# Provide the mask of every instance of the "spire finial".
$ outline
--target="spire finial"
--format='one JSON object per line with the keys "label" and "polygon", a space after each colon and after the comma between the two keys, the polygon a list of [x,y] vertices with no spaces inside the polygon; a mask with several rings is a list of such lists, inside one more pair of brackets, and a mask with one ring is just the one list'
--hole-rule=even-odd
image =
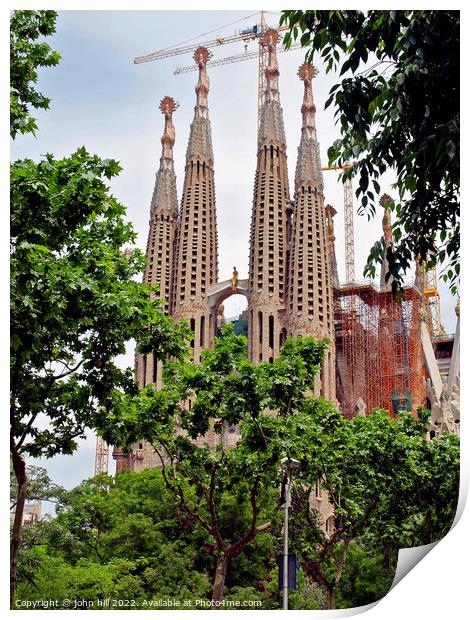
{"label": "spire finial", "polygon": [[384,215],[382,221],[382,225],[384,236],[385,244],[387,247],[391,245],[393,240],[392,232],[391,213],[390,204],[394,201],[389,194],[383,194],[378,203],[383,207],[384,211]]}
{"label": "spire finial", "polygon": [[279,90],[278,86],[279,68],[276,51],[276,46],[279,39],[278,31],[275,29],[269,29],[264,34],[262,43],[265,45],[268,51],[268,59],[265,71],[267,86],[267,93],[269,100],[279,100]]}
{"label": "spire finial", "polygon": [[313,128],[316,110],[313,98],[312,80],[318,73],[318,69],[309,63],[304,63],[299,68],[297,72],[300,80],[304,82],[304,96],[301,109],[303,122],[302,125],[303,128]]}
{"label": "spire finial", "polygon": [[173,148],[175,141],[175,130],[172,119],[173,112],[181,105],[171,97],[165,96],[160,103],[159,108],[165,118],[165,125],[163,134],[161,138],[162,148],[162,158],[172,160],[173,158]]}
{"label": "spire finial", "polygon": [[335,241],[334,230],[334,224],[333,219],[337,212],[335,208],[330,204],[325,205],[325,209],[327,220],[327,225],[328,237],[331,243]]}
{"label": "spire finial", "polygon": [[387,258],[387,249],[391,247],[393,243],[393,238],[391,216],[391,205],[394,201],[389,194],[383,194],[378,203],[384,208],[384,215],[382,221],[383,237],[384,241],[385,251],[381,268],[381,290],[391,290],[392,278],[389,277],[388,283],[386,280],[386,276],[389,270],[389,264]]}
{"label": "spire finial", "polygon": [[210,83],[206,68],[207,63],[212,56],[211,52],[205,47],[198,47],[195,51],[193,57],[199,69],[199,77],[195,88],[197,95],[196,109],[202,114],[207,108],[207,97],[210,87]]}

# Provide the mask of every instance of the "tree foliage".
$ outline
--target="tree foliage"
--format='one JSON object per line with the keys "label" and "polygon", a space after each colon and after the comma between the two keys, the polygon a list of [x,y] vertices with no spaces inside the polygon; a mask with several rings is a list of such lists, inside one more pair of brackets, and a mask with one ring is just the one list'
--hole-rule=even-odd
{"label": "tree foliage", "polygon": [[[125,352],[125,343],[134,338],[143,352],[152,352],[157,359],[184,354],[186,350],[184,339],[190,334],[186,325],[173,323],[155,298],[156,288],[135,281],[144,270],[145,260],[140,250],[125,248],[134,243],[136,236],[130,224],[125,221],[125,209],[110,193],[107,183],[120,172],[117,161],[90,155],[83,146],[68,158],[58,159],[48,153],[39,163],[28,159],[14,162],[10,167],[11,217],[10,241],[11,299],[11,362],[10,449],[13,467],[18,484],[18,494],[11,544],[11,594],[15,590],[16,559],[21,540],[22,515],[27,489],[25,456],[42,457],[72,453],[87,427],[99,429],[113,390],[118,388],[125,393],[136,392],[131,368],[120,370],[115,358]],[[57,64],[59,57],[47,44],[35,42],[39,36],[54,33],[56,14],[52,11],[21,11],[12,13],[11,93],[12,97],[11,133],[14,138],[18,132],[34,132],[36,125],[29,113],[29,108],[48,107],[49,101],[31,86],[37,81],[37,67]]]}
{"label": "tree foliage", "polygon": [[[45,468],[32,465],[28,465],[26,469],[27,480],[26,501],[57,501],[61,496],[64,491],[63,487],[59,486],[52,482]],[[16,506],[18,494],[18,485],[14,471],[10,466],[10,511]]]}
{"label": "tree foliage", "polygon": [[[308,424],[308,418],[296,418],[306,399],[305,392],[312,390],[327,341],[317,341],[312,337],[289,339],[274,362],[254,364],[246,359],[246,338],[235,334],[232,326],[226,326],[212,350],[203,352],[200,364],[168,362],[164,370],[164,388],[158,391],[150,385],[137,396],[122,397],[117,391],[114,404],[115,418],[107,416],[111,427],[105,435],[110,444],[128,446],[142,438],[150,442],[160,457],[163,475],[168,489],[174,496],[179,516],[187,528],[204,530],[210,537],[206,546],[217,558],[212,597],[218,602],[222,599],[229,562],[261,534],[271,531],[277,511],[269,513],[261,509],[267,497],[286,482],[280,469],[281,459],[298,453],[303,440],[299,432],[299,424]],[[243,520],[243,528],[226,528],[220,512],[231,494],[230,502],[249,507],[248,524]],[[239,426],[241,436],[234,447],[226,450],[223,439],[234,426]],[[207,432],[214,432],[218,448],[212,451],[205,442]],[[331,407],[324,400],[314,399],[318,407]],[[188,485],[194,495],[188,497]]]}
{"label": "tree foliage", "polygon": [[[135,600],[136,608],[149,608],[145,600],[171,599],[176,600],[192,599],[196,608],[196,599],[209,600],[211,588],[209,575],[214,571],[215,560],[207,551],[208,535],[203,529],[193,532],[184,527],[176,514],[174,496],[167,490],[161,471],[154,469],[137,473],[125,472],[115,477],[100,477],[87,481],[63,495],[57,517],[51,522],[36,524],[25,536],[25,543],[20,553],[18,597],[25,600],[41,599],[48,588],[51,598],[90,599],[126,598]],[[243,600],[259,594],[258,585],[266,581],[272,568],[271,553],[272,544],[268,544],[253,542],[232,562],[232,574],[228,582],[227,597]],[[226,531],[236,532],[245,527],[250,518],[247,502],[242,496],[237,503],[228,493],[221,500],[220,517]]]}
{"label": "tree foliage", "polygon": [[38,68],[56,66],[60,61],[60,54],[52,49],[47,42],[38,40],[43,36],[49,36],[55,32],[56,12],[49,10],[29,11],[13,11],[10,20],[10,134],[13,139],[19,134],[35,133],[37,129],[36,121],[31,115],[31,108],[38,109],[49,109],[50,99],[41,93],[35,88],[38,78]]}
{"label": "tree foliage", "polygon": [[[422,410],[417,418],[404,410],[393,419],[387,411],[377,410],[366,417],[357,416],[349,421],[336,412],[313,411],[310,405],[310,424],[304,438],[308,456],[296,479],[298,486],[292,527],[294,548],[298,551],[304,569],[311,579],[325,586],[329,596],[329,607],[335,607],[335,598],[347,561],[350,545],[357,540],[366,541],[370,550],[382,549],[384,565],[391,581],[394,573],[398,548],[428,544],[444,536],[451,526],[457,505],[459,486],[459,440],[455,435],[446,434],[429,442],[425,435],[428,424],[428,413]],[[334,515],[334,531],[328,535],[318,527],[310,501],[310,492],[319,480]]]}
{"label": "tree foliage", "polygon": [[50,154],[38,164],[29,160],[14,162],[11,169],[11,275],[12,435],[17,451],[36,457],[72,452],[86,427],[99,427],[98,405],[103,405],[117,385],[126,392],[136,392],[131,369],[121,370],[115,361],[117,356],[125,352],[125,343],[133,338],[161,358],[184,350],[180,337],[186,333],[184,327],[173,325],[156,300],[151,299],[153,288],[135,281],[144,268],[144,258],[139,249],[124,253],[125,245],[134,243],[135,235],[130,224],[124,221],[125,209],[110,194],[105,182],[121,170],[116,162],[91,156],[82,147],[72,157],[57,160]]}
{"label": "tree foliage", "polygon": [[[343,177],[355,175],[358,179],[359,212],[374,216],[380,189],[378,178],[389,169],[395,173],[399,199],[392,204],[396,217],[393,229],[395,243],[386,252],[390,276],[401,282],[406,271],[417,257],[430,268],[437,263],[447,267],[445,275],[455,293],[459,274],[460,225],[459,221],[460,143],[459,77],[460,55],[460,12],[447,10],[425,11],[382,10],[360,11],[319,10],[301,11],[283,11],[281,22],[291,27],[283,39],[287,48],[297,39],[308,49],[307,58],[311,62],[315,53],[319,53],[327,72],[334,71],[344,78],[332,87],[326,107],[333,105],[341,136],[328,150],[330,166],[352,162],[352,168],[343,172]],[[372,248],[364,273],[374,277],[377,263],[383,261],[384,245],[378,241]]]}

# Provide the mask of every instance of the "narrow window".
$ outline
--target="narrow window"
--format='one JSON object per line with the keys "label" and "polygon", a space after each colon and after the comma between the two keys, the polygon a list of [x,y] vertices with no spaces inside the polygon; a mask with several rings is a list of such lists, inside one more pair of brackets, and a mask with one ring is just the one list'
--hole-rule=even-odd
{"label": "narrow window", "polygon": [[[193,333],[194,335],[195,330],[195,320],[196,319],[192,318],[190,320],[190,329]],[[191,341],[190,347],[194,349],[195,340],[193,335],[193,339]]]}
{"label": "narrow window", "polygon": [[203,315],[200,320],[200,346],[203,347],[205,346],[205,316]]}
{"label": "narrow window", "polygon": [[274,318],[271,314],[269,317],[269,346],[272,350],[274,347]]}

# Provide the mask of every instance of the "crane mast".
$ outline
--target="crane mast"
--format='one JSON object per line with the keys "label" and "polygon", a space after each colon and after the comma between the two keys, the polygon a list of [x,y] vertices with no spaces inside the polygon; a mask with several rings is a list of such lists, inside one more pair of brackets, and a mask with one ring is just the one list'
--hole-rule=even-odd
{"label": "crane mast", "polygon": [[109,446],[101,436],[97,435],[96,440],[95,462],[94,467],[94,476],[102,475],[103,474],[108,475],[109,459]]}

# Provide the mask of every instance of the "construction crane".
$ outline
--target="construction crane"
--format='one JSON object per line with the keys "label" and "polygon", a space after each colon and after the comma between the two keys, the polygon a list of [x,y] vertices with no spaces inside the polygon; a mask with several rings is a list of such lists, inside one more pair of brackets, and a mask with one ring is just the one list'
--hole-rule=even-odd
{"label": "construction crane", "polygon": [[440,300],[440,296],[437,282],[438,282],[436,266],[424,273],[424,283],[423,294],[427,301],[429,312],[429,323],[433,337],[439,337],[444,335],[444,330],[441,323]]}
{"label": "construction crane", "polygon": [[[208,61],[206,66],[209,68],[215,67],[227,64],[235,63],[254,59],[259,57],[259,50],[253,50],[251,51],[245,51],[244,53]],[[174,72],[174,75],[179,75],[185,73],[194,72],[198,70],[198,67],[194,63],[183,67],[177,67]],[[301,43],[295,43],[288,49],[283,48],[278,51],[283,52],[301,48]]]}
{"label": "construction crane", "polygon": [[[208,61],[208,66],[216,66],[243,61],[258,57],[258,129],[260,121],[260,111],[262,107],[265,88],[265,72],[267,51],[264,44],[263,36],[267,29],[272,29],[266,23],[264,14],[261,10],[259,22],[252,27],[243,29],[239,33],[200,42],[153,52],[147,55],[134,58],[134,64],[140,64],[174,56],[193,53],[199,47],[214,48],[239,42],[244,42],[245,52],[246,53]],[[198,69],[195,65],[177,68],[173,74],[177,75]],[[248,51],[248,45],[252,42],[258,42],[258,50]],[[279,32],[288,30],[289,26],[282,26],[275,29]],[[290,49],[299,49],[301,44],[293,44]]]}
{"label": "construction crane", "polygon": [[95,457],[94,472],[94,476],[103,475],[101,474],[107,475],[109,466],[109,446],[102,437],[98,436],[96,438],[96,448]]}
{"label": "construction crane", "polygon": [[[351,177],[345,179],[343,186],[344,190],[344,227],[345,249],[345,273],[346,283],[351,283],[355,281],[355,261],[354,242],[353,197]],[[346,170],[351,168],[351,164],[345,164],[342,166],[322,167],[322,171],[337,170]]]}
{"label": "construction crane", "polygon": [[[154,52],[144,56],[136,57],[134,63],[139,64],[179,55],[191,53],[200,46],[211,48],[242,41],[245,46],[245,53],[234,55],[209,61],[206,65],[213,67],[250,60],[258,57],[258,129],[260,122],[260,118],[265,88],[266,49],[263,40],[263,35],[268,28],[265,19],[264,11],[260,11],[260,21],[254,26],[243,30],[237,34],[205,41],[196,44],[192,43],[184,46],[166,49]],[[344,184],[344,213],[345,229],[346,281],[351,282],[355,280],[354,237],[353,218],[353,198],[351,181],[348,177]],[[176,68],[173,74],[178,75],[197,70],[196,64]],[[324,167],[323,170],[332,170],[347,169],[351,167],[348,163],[340,167]],[[248,50],[248,44],[253,41],[258,41],[258,50]],[[302,44],[298,43],[293,45],[287,50],[283,48],[282,52],[300,48]],[[277,28],[278,32],[289,30],[288,25]]]}

